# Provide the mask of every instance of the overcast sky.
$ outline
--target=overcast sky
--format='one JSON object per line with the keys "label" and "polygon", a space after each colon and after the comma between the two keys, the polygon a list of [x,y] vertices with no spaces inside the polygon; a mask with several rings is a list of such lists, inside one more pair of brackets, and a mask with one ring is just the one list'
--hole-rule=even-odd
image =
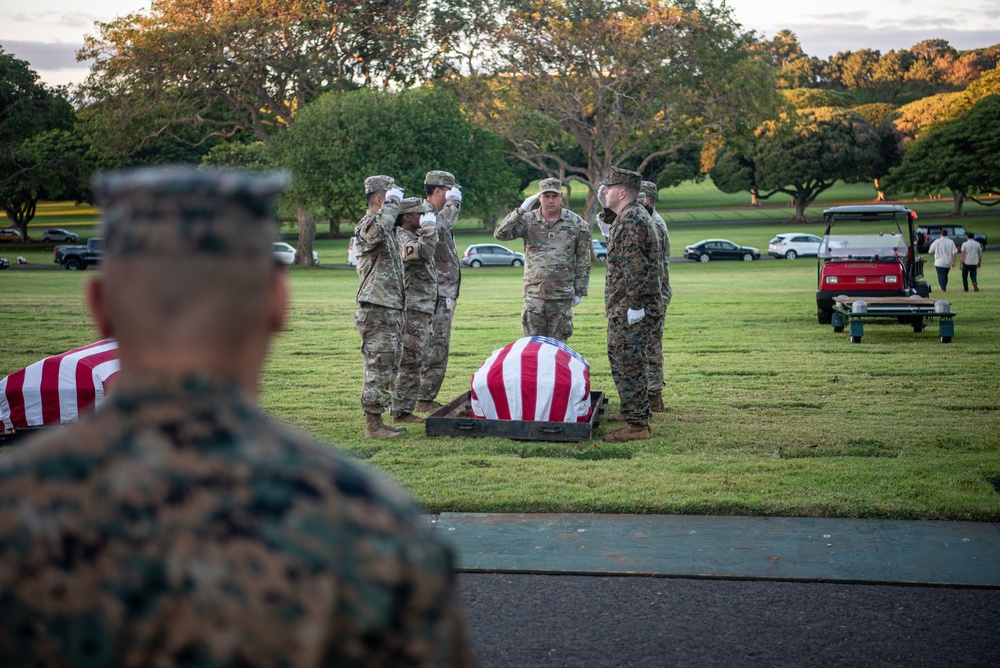
{"label": "overcast sky", "polygon": [[[769,38],[785,27],[795,32],[807,54],[825,58],[839,51],[873,48],[884,52],[894,49],[907,48],[925,39],[943,38],[960,50],[989,46],[1000,42],[1000,2],[993,0],[838,0],[829,3],[807,2],[800,0],[731,0],[729,4],[741,24]],[[81,47],[84,35],[96,33],[93,23],[149,8],[150,0],[95,0],[85,3],[80,0],[0,0],[0,44],[6,52],[29,62],[47,84],[56,85],[82,82],[89,65],[75,62],[75,53]]]}

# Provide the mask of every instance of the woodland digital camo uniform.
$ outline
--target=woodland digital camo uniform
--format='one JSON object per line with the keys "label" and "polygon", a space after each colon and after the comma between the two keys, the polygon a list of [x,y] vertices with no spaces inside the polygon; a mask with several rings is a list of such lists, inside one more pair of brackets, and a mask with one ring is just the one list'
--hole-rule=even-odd
{"label": "woodland digital camo uniform", "polygon": [[[364,377],[361,394],[361,407],[366,414],[381,414],[391,409],[391,387],[400,363],[404,300],[403,262],[395,230],[395,221],[401,204],[394,198],[385,200],[378,212],[366,214],[355,228],[357,256],[357,269],[360,281],[357,297],[356,325],[362,338],[362,352],[364,363]],[[370,177],[365,183],[366,193],[391,188],[395,184],[390,177]],[[384,179],[377,182],[372,179]]]}
{"label": "woodland digital camo uniform", "polygon": [[[524,336],[546,336],[566,342],[573,332],[573,320],[572,301],[574,296],[582,297],[587,296],[591,265],[591,228],[582,218],[568,209],[562,208],[558,219],[551,223],[544,218],[539,207],[520,215],[516,209],[506,216],[494,231],[495,238],[504,241],[520,238],[524,239],[526,262],[524,273],[522,328]],[[561,195],[561,182],[557,179],[544,179],[540,184],[540,192],[557,192]]]}
{"label": "woodland digital camo uniform", "polygon": [[[448,363],[452,322],[460,290],[461,275],[458,251],[455,243],[453,227],[460,213],[461,201],[449,198],[437,218],[438,241],[436,246],[434,259],[437,276],[437,299],[431,323],[431,332],[427,344],[421,368],[418,395],[418,401],[431,402],[437,397],[444,380]],[[438,185],[457,188],[454,176],[446,171],[430,171],[425,178],[425,185]]]}
{"label": "woodland digital camo uniform", "polygon": [[[659,277],[659,246],[649,214],[637,201],[632,201],[616,217],[609,208],[602,215],[611,226],[607,242],[608,249],[605,293],[609,360],[612,373],[620,398],[622,416],[631,425],[648,426],[650,414],[647,373],[647,353],[657,320],[664,314]],[[628,323],[626,313],[630,309],[645,309],[645,318],[632,325]]]}
{"label": "woodland digital camo uniform", "polygon": [[[396,227],[397,239],[401,248],[404,268],[405,303],[402,336],[402,355],[394,386],[392,400],[392,415],[397,416],[413,413],[418,393],[421,365],[431,330],[431,322],[437,302],[437,274],[434,263],[434,254],[438,239],[437,224],[423,226],[415,233],[402,227]],[[407,198],[403,202],[400,215],[407,212],[419,213],[436,211],[431,204],[423,200]]]}
{"label": "woodland digital camo uniform", "polygon": [[[672,290],[669,280],[669,263],[670,245],[668,229],[665,222],[653,205],[650,215],[660,250],[658,267],[663,307],[663,313],[654,324],[654,330],[650,340],[647,357],[648,363],[647,375],[648,383],[648,394],[655,395],[662,393],[664,386],[664,374],[662,345],[666,310],[670,303],[672,295]],[[648,201],[655,202],[658,192],[657,184],[643,180],[641,188],[642,192],[647,194]]]}
{"label": "woodland digital camo uniform", "polygon": [[[77,424],[45,432],[0,457],[0,664],[7,666],[346,666],[449,665],[470,663],[455,602],[451,552],[431,534],[407,493],[346,457],[266,417],[244,383],[201,372],[171,372],[166,364],[154,370],[130,367],[122,338],[122,371],[99,412],[83,416]],[[94,189],[103,212],[107,272],[128,256],[167,264],[187,273],[277,271],[270,249],[274,238],[273,197],[285,181],[248,182],[245,176],[216,176],[193,170],[177,174],[157,168],[140,170],[120,183],[98,181]],[[133,300],[147,297],[106,285],[106,293]],[[234,294],[233,299],[253,300],[256,295]],[[201,306],[181,307],[182,317]]]}

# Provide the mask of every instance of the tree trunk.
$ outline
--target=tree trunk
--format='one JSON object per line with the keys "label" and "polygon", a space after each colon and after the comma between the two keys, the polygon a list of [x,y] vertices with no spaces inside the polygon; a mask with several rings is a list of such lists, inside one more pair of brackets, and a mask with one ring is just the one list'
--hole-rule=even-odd
{"label": "tree trunk", "polygon": [[487,217],[484,216],[482,219],[483,223],[483,229],[488,232],[492,233],[495,229],[499,216],[500,215],[494,212]]}
{"label": "tree trunk", "polygon": [[37,204],[37,198],[26,202],[22,201],[14,205],[3,206],[11,227],[16,227],[21,234],[21,242],[29,241],[27,229],[28,224],[35,216]]}
{"label": "tree trunk", "polygon": [[966,196],[965,192],[961,190],[953,189],[952,193],[954,205],[952,217],[962,217],[965,215],[963,206]]}
{"label": "tree trunk", "polygon": [[297,250],[295,261],[296,266],[311,267],[312,263],[313,244],[316,232],[316,222],[312,214],[303,209],[297,209],[297,216],[299,231]]}
{"label": "tree trunk", "polygon": [[761,206],[759,202],[759,192],[756,186],[752,186],[749,191],[750,192],[751,200],[750,206],[755,208]]}
{"label": "tree trunk", "polygon": [[880,187],[880,179],[875,177],[874,182],[874,186],[876,190],[877,194],[875,202],[885,202],[886,198],[884,192]]}
{"label": "tree trunk", "polygon": [[808,221],[803,212],[808,204],[806,197],[798,196],[793,199],[795,210],[795,214],[789,222],[797,224],[803,224],[808,222]]}

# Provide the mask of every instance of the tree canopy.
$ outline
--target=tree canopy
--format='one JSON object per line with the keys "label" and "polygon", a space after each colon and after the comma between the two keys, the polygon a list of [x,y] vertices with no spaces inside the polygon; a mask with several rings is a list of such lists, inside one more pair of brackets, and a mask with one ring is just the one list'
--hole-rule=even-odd
{"label": "tree canopy", "polygon": [[911,192],[925,194],[950,188],[954,202],[953,216],[964,215],[963,206],[966,197],[973,198],[979,195],[1000,195],[1000,95],[989,95],[979,100],[973,107],[949,124],[926,135],[910,144],[903,158],[902,164],[891,171],[884,184],[890,192]]}

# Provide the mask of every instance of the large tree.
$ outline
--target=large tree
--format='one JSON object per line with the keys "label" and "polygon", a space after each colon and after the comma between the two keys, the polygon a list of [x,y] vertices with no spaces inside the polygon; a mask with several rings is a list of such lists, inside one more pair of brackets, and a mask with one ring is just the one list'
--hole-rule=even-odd
{"label": "large tree", "polygon": [[[523,0],[498,9],[498,21],[488,40],[494,49],[474,63],[476,69],[459,83],[475,119],[509,141],[513,155],[549,175],[577,178],[589,187],[585,217],[593,214],[596,191],[613,166],[628,164],[653,179],[652,164],[688,145],[699,145],[714,137],[749,132],[772,112],[777,102],[769,65],[755,54],[753,36],[743,32],[727,8],[696,0]],[[566,158],[564,137],[578,147],[580,159],[572,162]]]}
{"label": "large tree", "polygon": [[303,109],[292,126],[273,141],[274,163],[292,170],[293,183],[288,194],[297,205],[329,216],[334,230],[341,221],[356,222],[367,209],[362,184],[367,175],[381,174],[392,175],[409,196],[423,196],[424,173],[437,168],[453,172],[463,188],[463,215],[481,216],[485,223],[500,210],[512,208],[519,198],[518,179],[505,160],[500,139],[472,125],[463,113],[456,98],[444,90],[424,87],[396,92],[364,90],[327,93]]}
{"label": "large tree", "polygon": [[34,216],[38,199],[50,197],[82,197],[86,170],[84,164],[86,149],[79,136],[73,133],[74,111],[62,91],[50,89],[40,83],[37,73],[31,70],[28,63],[0,50],[0,202],[11,225],[18,227],[24,240],[28,238],[27,225]]}
{"label": "large tree", "polygon": [[836,109],[816,109],[762,124],[746,149],[723,149],[711,172],[712,180],[725,192],[759,191],[759,197],[765,199],[777,193],[792,196],[796,213],[790,222],[806,222],[804,210],[820,194],[839,180],[854,182],[871,179],[883,171],[884,159],[876,130],[865,118],[853,112]]}
{"label": "large tree", "polygon": [[926,135],[910,144],[905,154],[901,165],[892,170],[886,180],[885,185],[890,192],[932,193],[942,189],[950,189],[954,200],[953,216],[964,216],[963,204],[966,198],[975,199],[980,195],[1000,195],[1000,95],[990,95],[979,100],[973,107],[949,124]]}

